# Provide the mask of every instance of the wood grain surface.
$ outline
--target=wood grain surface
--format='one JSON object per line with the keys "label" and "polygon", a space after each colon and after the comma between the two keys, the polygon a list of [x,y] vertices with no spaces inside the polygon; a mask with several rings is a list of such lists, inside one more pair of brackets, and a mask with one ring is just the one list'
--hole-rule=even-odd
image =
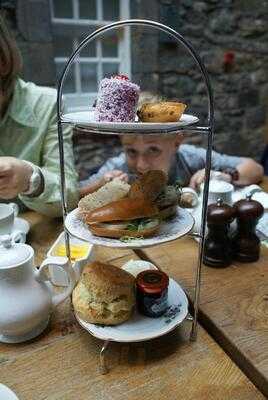
{"label": "wood grain surface", "polygon": [[[163,337],[147,342],[131,344],[110,343],[107,352],[107,358],[110,371],[106,376],[99,373],[99,352],[103,343],[94,338],[79,326],[73,315],[69,298],[53,312],[49,326],[39,337],[29,342],[17,345],[0,344],[0,381],[14,390],[20,400],[150,400],[178,399],[221,400],[256,400],[265,398],[250,380],[254,381],[264,393],[267,382],[267,294],[267,250],[263,250],[260,262],[249,265],[236,265],[224,270],[214,270],[204,266],[202,283],[200,320],[209,333],[201,326],[198,327],[198,338],[196,342],[189,342],[190,323],[186,321],[178,328]],[[138,254],[150,258],[183,285],[191,296],[193,292],[195,267],[197,259],[197,244],[191,239],[185,238],[179,241],[149,249]],[[48,250],[62,229],[61,221],[49,219],[29,211],[24,216],[31,222],[31,230],[27,240],[36,250],[36,264],[40,264]],[[98,247],[95,258],[104,261],[111,261],[116,265],[121,266],[130,259],[139,257],[133,252]],[[227,355],[221,347],[222,346],[248,375],[249,379]],[[210,332],[220,344],[211,339]]]}
{"label": "wood grain surface", "polygon": [[[0,381],[15,391],[20,400],[133,400],[150,399],[163,400],[176,398],[207,400],[244,400],[263,399],[265,398],[201,326],[199,330],[198,342],[189,342],[190,323],[186,321],[178,328],[166,336],[147,342],[131,344],[110,343],[107,352],[107,358],[110,371],[106,376],[99,373],[99,354],[102,342],[94,338],[78,325],[73,315],[70,300],[67,300],[56,309],[45,332],[37,338],[27,343],[16,345],[0,344]],[[52,220],[48,222],[39,216],[27,215],[33,224],[31,240],[38,254],[36,258],[40,260],[61,229],[60,223]],[[121,267],[127,260],[138,257],[130,251],[118,251],[106,248],[98,248],[96,254],[97,260],[110,261]]]}
{"label": "wood grain surface", "polygon": [[[231,266],[224,269],[214,269],[203,265],[200,304],[199,321],[205,328],[217,341],[235,362],[268,398],[268,249],[262,245],[261,256],[258,262],[244,264],[235,262]],[[192,300],[194,291],[194,280],[196,269],[198,244],[192,239],[188,237],[177,241],[144,250],[138,252],[139,256],[155,263],[181,284],[186,290]],[[264,179],[264,188],[268,189],[268,180]]]}

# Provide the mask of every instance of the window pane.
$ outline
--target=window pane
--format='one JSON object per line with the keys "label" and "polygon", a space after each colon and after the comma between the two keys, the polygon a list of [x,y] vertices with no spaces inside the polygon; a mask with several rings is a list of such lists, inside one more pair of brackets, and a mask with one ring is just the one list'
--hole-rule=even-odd
{"label": "window pane", "polygon": [[103,19],[108,21],[113,20],[119,20],[120,13],[119,10],[119,0],[103,0]]}
{"label": "window pane", "polygon": [[101,43],[102,43],[102,53],[103,57],[117,57],[118,55],[118,38],[116,34],[112,35],[106,35],[103,39]]}
{"label": "window pane", "polygon": [[[72,93],[76,92],[75,87],[74,70],[75,64],[72,64],[69,71],[63,84],[63,94]],[[64,68],[66,64],[64,63],[56,63],[56,72],[57,82],[58,82]]]}
{"label": "window pane", "polygon": [[96,14],[96,1],[100,1],[98,0],[79,0],[79,17],[82,19],[97,19]]}
{"label": "window pane", "polygon": [[55,0],[53,1],[54,9],[54,17],[57,18],[73,18],[72,0],[63,0],[65,1],[59,0]]}
{"label": "window pane", "polygon": [[57,57],[70,57],[71,54],[73,50],[73,46],[71,38],[67,39],[66,38],[65,36],[61,36],[57,35],[58,36],[54,36],[54,56]]}
{"label": "window pane", "polygon": [[81,88],[82,92],[96,92],[97,90],[97,64],[89,63],[80,63],[81,81]]}
{"label": "window pane", "polygon": [[103,63],[103,77],[109,77],[113,75],[118,74],[119,70],[119,64],[117,63]]}
{"label": "window pane", "polygon": [[[94,40],[90,42],[84,47],[80,53],[80,57],[96,57],[96,40],[92,39]],[[83,33],[84,34],[77,38],[79,39],[78,40],[79,44],[90,34],[96,29],[94,28],[86,28]],[[97,30],[97,27],[96,28]]]}
{"label": "window pane", "polygon": [[[89,43],[81,50],[80,54],[80,57],[96,57],[96,41],[94,41]],[[79,45],[82,39],[80,37],[79,40]]]}

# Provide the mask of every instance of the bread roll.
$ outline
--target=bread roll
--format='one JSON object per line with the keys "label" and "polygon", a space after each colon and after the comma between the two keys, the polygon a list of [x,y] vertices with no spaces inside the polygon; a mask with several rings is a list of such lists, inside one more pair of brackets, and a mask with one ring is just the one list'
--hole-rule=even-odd
{"label": "bread roll", "polygon": [[78,204],[80,215],[84,216],[95,209],[103,206],[111,202],[119,200],[127,196],[130,188],[130,185],[117,178],[116,178],[111,181],[107,183],[95,192],[87,195],[80,200]]}
{"label": "bread roll", "polygon": [[129,319],[131,315],[135,302],[134,284],[135,280],[133,276],[127,272],[113,265],[97,262],[93,262],[85,267],[78,283],[73,292],[72,298],[74,309],[78,316],[85,321],[96,324],[111,325],[117,325]]}
{"label": "bread roll", "polygon": [[139,218],[148,217],[152,217],[158,214],[158,208],[156,205],[152,204],[144,199],[137,199],[126,198],[110,203],[91,212],[86,215],[85,222],[88,224],[92,224],[96,222],[105,222],[127,220],[131,220]]}
{"label": "bread roll", "polygon": [[90,225],[90,230],[95,236],[116,238],[131,237],[148,237],[152,236],[158,232],[160,227],[160,219],[152,219],[147,223],[145,223],[140,227],[136,229],[129,229],[128,225],[132,222],[130,221],[114,223],[98,223]]}
{"label": "bread roll", "polygon": [[150,170],[144,174],[137,180],[131,185],[128,196],[132,198],[140,198],[142,197],[152,202],[157,198],[167,183],[167,175],[163,171],[159,170]]}

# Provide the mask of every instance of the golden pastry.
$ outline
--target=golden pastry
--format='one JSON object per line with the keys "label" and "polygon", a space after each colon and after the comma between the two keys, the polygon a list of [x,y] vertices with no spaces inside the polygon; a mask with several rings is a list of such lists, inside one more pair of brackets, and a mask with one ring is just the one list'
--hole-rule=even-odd
{"label": "golden pastry", "polygon": [[171,101],[170,102],[148,103],[144,103],[141,108],[137,112],[140,121],[145,122],[178,122],[181,117],[186,107],[186,104]]}

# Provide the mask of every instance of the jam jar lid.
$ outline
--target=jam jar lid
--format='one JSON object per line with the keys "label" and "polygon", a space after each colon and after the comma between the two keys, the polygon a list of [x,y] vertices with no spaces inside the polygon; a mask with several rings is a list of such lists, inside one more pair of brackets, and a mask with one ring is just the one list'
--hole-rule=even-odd
{"label": "jam jar lid", "polygon": [[169,282],[169,278],[168,275],[163,272],[159,270],[146,270],[141,272],[137,275],[136,282],[137,289],[138,289],[143,292],[149,294],[159,294],[163,292],[168,286]]}
{"label": "jam jar lid", "polygon": [[261,203],[257,201],[252,199],[250,194],[246,195],[246,199],[242,199],[233,204],[236,211],[237,217],[240,219],[246,220],[253,219],[258,219],[262,216],[264,212],[264,208]]}
{"label": "jam jar lid", "polygon": [[235,217],[235,212],[233,208],[227,204],[224,203],[222,199],[219,198],[216,203],[213,203],[208,206],[207,215],[207,219],[208,223],[219,224],[229,223],[232,222]]}

